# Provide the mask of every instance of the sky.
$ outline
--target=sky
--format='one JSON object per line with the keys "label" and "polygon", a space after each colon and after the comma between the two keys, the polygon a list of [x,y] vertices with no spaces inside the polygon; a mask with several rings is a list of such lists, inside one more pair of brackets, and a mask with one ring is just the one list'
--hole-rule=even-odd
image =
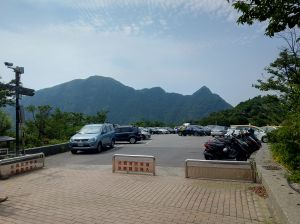
{"label": "sky", "polygon": [[8,61],[25,68],[25,73],[21,75],[22,86],[38,90],[50,87],[76,79],[84,79],[94,75],[104,76],[113,78],[125,85],[138,89],[157,87],[161,87],[167,92],[173,92],[185,95],[191,95],[204,85],[234,106],[240,102],[261,94],[258,90],[252,87],[256,80],[265,77],[266,73],[264,69],[277,57],[281,46],[285,45],[281,39],[264,36],[265,23],[256,23],[251,26],[237,24],[238,13],[224,0],[0,0],[0,74],[2,82],[7,82],[14,77],[14,73],[5,67],[4,62]]}

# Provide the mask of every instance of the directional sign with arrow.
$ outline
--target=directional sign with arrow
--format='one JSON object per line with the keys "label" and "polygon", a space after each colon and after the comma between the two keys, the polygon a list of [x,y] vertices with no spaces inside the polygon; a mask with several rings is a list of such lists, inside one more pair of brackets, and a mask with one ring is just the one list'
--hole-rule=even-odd
{"label": "directional sign with arrow", "polygon": [[35,90],[33,89],[31,89],[19,86],[20,87],[17,87],[13,85],[8,84],[4,84],[0,83],[0,88],[7,89],[15,91],[19,90],[18,91],[18,93],[22,95],[30,96],[34,96],[35,92]]}

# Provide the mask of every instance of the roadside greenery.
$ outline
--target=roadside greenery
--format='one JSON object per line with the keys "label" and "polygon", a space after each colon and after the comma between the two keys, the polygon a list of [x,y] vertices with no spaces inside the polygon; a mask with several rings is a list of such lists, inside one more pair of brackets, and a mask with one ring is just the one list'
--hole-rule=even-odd
{"label": "roadside greenery", "polygon": [[271,149],[276,160],[286,166],[293,174],[288,178],[300,183],[300,92],[300,39],[299,35],[300,19],[300,7],[299,0],[264,0],[260,1],[256,0],[228,0],[232,5],[240,14],[236,23],[252,25],[255,21],[266,22],[265,34],[271,37],[276,34],[283,39],[287,43],[287,47],[284,47],[279,54],[278,58],[266,68],[267,76],[260,80],[253,86],[263,91],[271,91],[275,92],[275,96],[279,98],[286,110],[287,116],[285,116],[281,127],[270,134]]}
{"label": "roadside greenery", "polygon": [[45,145],[50,144],[55,144],[65,142],[69,140],[70,136],[74,135],[83,125],[91,123],[104,123],[107,118],[107,112],[103,111],[97,112],[96,115],[86,115],[81,113],[69,112],[64,112],[57,108],[53,109],[50,105],[36,106],[31,105],[25,109],[30,113],[31,117],[27,122],[26,120],[23,130],[25,134],[25,148]]}
{"label": "roadside greenery", "polygon": [[274,159],[283,164],[290,170],[300,170],[300,113],[291,113],[285,120],[282,125],[278,130],[274,131],[269,134],[269,139],[271,143],[272,141],[271,148]]}
{"label": "roadside greenery", "polygon": [[164,123],[160,121],[156,121],[142,120],[143,121],[139,121],[131,123],[133,125],[139,127],[162,127],[166,126],[165,123]]}
{"label": "roadside greenery", "polygon": [[258,96],[248,100],[240,103],[234,108],[210,114],[209,116],[201,119],[196,123],[203,125],[209,125],[213,124],[227,126],[234,125],[238,125],[249,124],[257,126],[276,125],[280,125],[286,115],[286,110],[284,106],[280,100],[275,96],[267,95],[269,96]]}
{"label": "roadside greenery", "polygon": [[282,127],[277,130],[270,135],[271,148],[274,158],[279,162],[285,165],[291,172],[300,171],[300,40],[297,36],[296,31],[291,31],[284,38],[288,44],[288,48],[284,48],[280,53],[278,58],[266,69],[269,75],[267,79],[263,80],[259,80],[255,87],[263,91],[270,91],[268,90],[276,91],[277,95],[288,111],[286,118],[282,124]]}
{"label": "roadside greenery", "polygon": [[8,135],[9,131],[11,128],[11,121],[9,117],[6,113],[1,110],[0,111],[0,136]]}

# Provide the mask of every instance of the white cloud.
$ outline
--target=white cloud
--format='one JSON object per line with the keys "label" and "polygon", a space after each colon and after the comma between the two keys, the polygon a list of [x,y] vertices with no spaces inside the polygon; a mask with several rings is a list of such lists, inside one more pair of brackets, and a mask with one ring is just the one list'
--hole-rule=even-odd
{"label": "white cloud", "polygon": [[[83,0],[79,1],[63,0],[25,0],[31,4],[41,5],[54,4],[64,7],[71,8],[79,12],[81,19],[86,21],[86,22],[99,29],[103,28],[107,30],[114,30],[119,29],[122,33],[124,30],[124,26],[128,26],[137,30],[137,29],[141,31],[151,25],[160,26],[164,31],[169,25],[169,19],[179,16],[199,16],[205,13],[209,16],[219,16],[231,21],[236,18],[236,13],[228,2],[224,0],[108,0]],[[118,9],[126,12],[126,19],[124,15],[117,15],[123,19],[118,20],[115,15],[113,15],[112,9]],[[139,24],[135,24],[135,27],[132,27],[132,21],[128,20],[128,15],[133,16],[135,21],[140,21]],[[143,8],[144,9],[143,13],[138,13],[137,9],[139,10]],[[138,32],[129,32],[132,34],[136,34]],[[164,24],[160,22],[164,20]],[[172,18],[169,18],[170,14]]]}
{"label": "white cloud", "polygon": [[[189,59],[198,57],[207,46],[205,44],[171,41],[168,39],[147,39],[140,37],[127,35],[133,32],[138,32],[138,28],[133,24],[127,27],[123,27],[123,32],[107,32],[99,33],[91,26],[87,25],[83,23],[52,26],[47,27],[43,30],[19,33],[15,33],[4,31],[0,31],[0,48],[5,54],[5,58],[0,58],[1,64],[5,61],[12,61],[17,65],[25,67],[25,74],[21,76],[25,87],[39,89],[48,87],[77,78],[84,78],[95,74],[99,75],[110,76],[127,84],[135,87],[139,86],[148,87],[160,85],[161,81],[164,83],[168,83],[167,79],[170,75],[174,78],[187,71],[184,63],[191,63]],[[0,66],[0,74],[6,82],[12,79],[12,74],[8,74],[4,66]],[[144,79],[140,77],[149,77]],[[192,67],[188,70],[192,71]]]}

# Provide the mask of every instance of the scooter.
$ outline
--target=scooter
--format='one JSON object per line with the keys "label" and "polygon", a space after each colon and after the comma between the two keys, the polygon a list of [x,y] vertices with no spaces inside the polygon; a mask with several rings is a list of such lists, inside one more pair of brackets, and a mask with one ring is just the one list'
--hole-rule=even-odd
{"label": "scooter", "polygon": [[212,140],[207,141],[204,145],[205,149],[204,152],[204,156],[206,160],[229,160],[246,161],[250,157],[252,153],[258,150],[261,146],[260,142],[251,131],[250,132],[242,133],[236,136],[233,135],[222,138],[215,138]]}

